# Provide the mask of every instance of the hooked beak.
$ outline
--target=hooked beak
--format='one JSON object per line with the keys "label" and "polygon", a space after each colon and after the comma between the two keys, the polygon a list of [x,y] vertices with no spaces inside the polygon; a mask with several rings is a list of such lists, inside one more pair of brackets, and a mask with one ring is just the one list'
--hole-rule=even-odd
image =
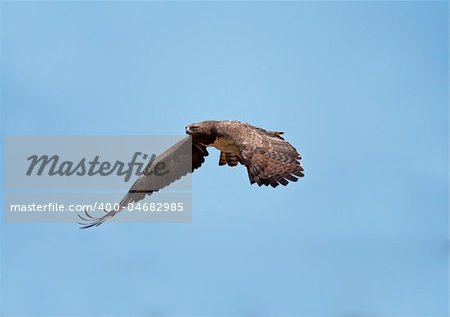
{"label": "hooked beak", "polygon": [[192,131],[191,131],[189,126],[186,126],[185,129],[186,134],[192,135]]}

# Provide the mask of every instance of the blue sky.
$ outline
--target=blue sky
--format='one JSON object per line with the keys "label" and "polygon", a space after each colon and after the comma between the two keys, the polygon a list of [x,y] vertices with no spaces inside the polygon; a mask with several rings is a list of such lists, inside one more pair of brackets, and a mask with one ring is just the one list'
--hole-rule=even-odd
{"label": "blue sky", "polygon": [[219,168],[215,151],[193,177],[193,222],[189,224],[109,224],[84,232],[74,224],[20,224],[2,223],[1,272],[2,311],[5,316],[358,316],[448,316],[448,250],[447,241],[448,219],[448,4],[444,2],[75,2],[1,2],[1,123],[3,135],[26,134],[176,135],[184,133],[185,124],[208,119],[236,119],[272,130],[284,130],[287,139],[303,154],[306,177],[297,183],[278,189],[250,187],[245,168]]}

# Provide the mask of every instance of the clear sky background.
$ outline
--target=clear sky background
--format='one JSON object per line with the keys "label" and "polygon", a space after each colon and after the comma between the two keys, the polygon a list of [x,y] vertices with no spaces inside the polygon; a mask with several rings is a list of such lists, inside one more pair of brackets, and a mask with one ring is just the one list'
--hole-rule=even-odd
{"label": "clear sky background", "polygon": [[183,135],[185,124],[208,119],[239,120],[272,130],[284,130],[287,139],[303,154],[306,177],[297,183],[277,189],[250,187],[245,169],[217,167],[218,155],[214,150],[204,166],[193,175],[193,222],[189,224],[106,224],[93,230],[83,231],[75,224],[2,224],[1,285],[3,316],[343,316],[352,317],[395,316],[447,316],[448,142],[448,2],[189,2],[63,2],[1,2],[1,125],[3,134]]}

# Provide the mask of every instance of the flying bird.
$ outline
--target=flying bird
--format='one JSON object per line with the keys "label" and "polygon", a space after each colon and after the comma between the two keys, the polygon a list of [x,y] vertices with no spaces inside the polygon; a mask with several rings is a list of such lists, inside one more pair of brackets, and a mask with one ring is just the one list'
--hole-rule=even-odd
{"label": "flying bird", "polygon": [[[301,160],[302,158],[295,148],[282,137],[283,132],[270,131],[237,121],[204,121],[186,126],[186,137],[158,156],[146,166],[143,172],[131,187],[119,204],[119,208],[109,211],[101,217],[94,217],[85,212],[85,216],[78,216],[86,223],[81,223],[83,229],[99,225],[115,215],[130,204],[137,202],[154,193],[199,168],[205,162],[205,157],[209,155],[207,147],[214,147],[220,151],[219,166],[226,165],[233,167],[242,164],[247,168],[250,183],[253,184],[276,187],[280,184],[286,186],[289,181],[296,182],[298,178],[304,176]],[[162,161],[168,173],[158,176],[154,173],[154,168]]]}

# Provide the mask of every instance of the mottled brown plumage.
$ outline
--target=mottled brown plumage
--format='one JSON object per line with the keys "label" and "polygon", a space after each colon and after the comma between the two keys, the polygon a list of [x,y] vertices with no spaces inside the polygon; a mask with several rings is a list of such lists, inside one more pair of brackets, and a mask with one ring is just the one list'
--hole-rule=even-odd
{"label": "mottled brown plumage", "polygon": [[[201,166],[208,154],[207,147],[214,147],[221,151],[218,165],[228,165],[233,167],[239,164],[246,166],[251,184],[261,185],[276,187],[280,184],[287,185],[289,181],[296,182],[299,177],[304,177],[303,168],[300,161],[302,157],[293,146],[282,138],[283,132],[268,131],[248,124],[236,121],[206,121],[186,126],[188,136],[161,154],[150,164],[146,167],[143,173],[135,182],[119,204],[119,209],[107,212],[104,216],[97,218],[93,217],[88,214],[79,217],[85,222],[82,228],[86,228],[99,225],[119,212],[130,203],[137,202],[177,180]],[[156,176],[152,173],[153,169],[160,162],[164,162],[169,172],[163,176]]]}

